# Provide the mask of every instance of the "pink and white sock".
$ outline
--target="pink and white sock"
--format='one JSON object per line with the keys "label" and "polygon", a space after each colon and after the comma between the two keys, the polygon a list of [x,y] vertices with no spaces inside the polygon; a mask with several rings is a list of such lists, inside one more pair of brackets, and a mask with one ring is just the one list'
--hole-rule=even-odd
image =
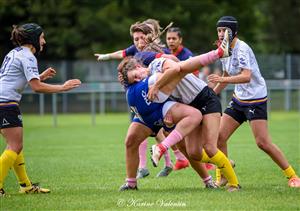
{"label": "pink and white sock", "polygon": [[148,142],[146,138],[140,145],[139,148],[139,168],[146,168],[147,164],[147,148]]}
{"label": "pink and white sock", "polygon": [[219,50],[213,50],[209,52],[201,55],[199,56],[200,58],[200,62],[202,66],[206,66],[214,62],[221,57],[220,54]]}
{"label": "pink and white sock", "polygon": [[164,154],[165,162],[165,166],[170,167],[172,167],[172,163],[170,157],[170,156],[168,149]]}
{"label": "pink and white sock", "polygon": [[161,143],[162,145],[166,147],[166,149],[167,149],[181,141],[183,138],[180,132],[178,132],[175,128]]}
{"label": "pink and white sock", "polygon": [[135,178],[126,178],[126,183],[127,181],[128,186],[132,187],[136,187],[137,185],[137,179]]}
{"label": "pink and white sock", "polygon": [[176,158],[176,160],[187,160],[187,159],[184,155],[184,154],[179,151],[181,150],[176,149],[178,150],[173,151]]}

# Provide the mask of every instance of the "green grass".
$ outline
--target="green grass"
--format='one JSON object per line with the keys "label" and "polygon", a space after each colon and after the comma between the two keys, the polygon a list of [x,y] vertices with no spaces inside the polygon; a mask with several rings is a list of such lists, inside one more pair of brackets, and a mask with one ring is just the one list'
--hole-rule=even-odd
{"label": "green grass", "polygon": [[[280,170],[271,160],[268,156],[257,148],[247,123],[245,124],[234,134],[229,143],[229,150],[231,159],[235,160],[237,167],[235,169],[243,189],[239,192],[229,193],[224,190],[207,190],[203,188],[202,183],[191,168],[182,171],[174,172],[167,178],[159,179],[154,177],[162,167],[163,161],[159,168],[154,168],[149,160],[148,166],[151,173],[149,177],[139,181],[139,192],[118,192],[119,186],[123,184],[125,176],[125,156],[124,139],[129,122],[127,114],[110,114],[102,116],[98,115],[96,119],[96,126],[91,126],[91,119],[89,115],[58,115],[58,127],[52,127],[52,116],[24,115],[24,150],[28,173],[33,182],[39,181],[41,185],[51,189],[52,193],[45,195],[21,195],[17,193],[18,187],[15,177],[11,171],[5,182],[6,197],[0,199],[0,210],[117,210],[121,209],[134,210],[247,210],[300,210],[300,190],[287,188],[287,181]],[[299,113],[294,112],[288,113],[273,112],[270,117],[269,126],[273,140],[283,151],[294,168],[300,175]],[[3,137],[0,143],[1,152],[5,147]],[[151,144],[155,142],[152,138]]]}

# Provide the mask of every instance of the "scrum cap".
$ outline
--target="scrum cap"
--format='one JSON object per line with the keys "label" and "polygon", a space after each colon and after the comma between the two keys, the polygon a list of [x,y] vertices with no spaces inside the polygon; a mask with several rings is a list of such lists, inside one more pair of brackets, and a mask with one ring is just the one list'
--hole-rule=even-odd
{"label": "scrum cap", "polygon": [[238,22],[235,17],[231,16],[224,16],[222,17],[221,17],[218,21],[216,25],[218,27],[225,27],[230,28],[232,32],[232,36],[233,38],[237,35],[238,29]]}
{"label": "scrum cap", "polygon": [[27,40],[28,44],[32,44],[35,48],[36,49],[36,53],[40,52],[40,47],[39,38],[43,31],[42,27],[35,23],[26,23],[28,24],[24,24],[21,26],[28,35]]}

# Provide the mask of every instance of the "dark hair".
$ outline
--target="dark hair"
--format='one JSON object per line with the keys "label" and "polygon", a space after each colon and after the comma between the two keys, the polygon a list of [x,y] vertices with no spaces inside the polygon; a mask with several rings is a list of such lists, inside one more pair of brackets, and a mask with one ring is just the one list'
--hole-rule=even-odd
{"label": "dark hair", "polygon": [[180,37],[178,38],[182,38],[182,33],[179,27],[172,27],[168,29],[167,33],[172,32],[178,33],[176,34]]}
{"label": "dark hair", "polygon": [[39,40],[41,33],[42,35],[43,30],[38,24],[32,23],[28,23],[20,26],[14,25],[13,24],[13,29],[11,33],[11,37],[10,39],[13,43],[16,46],[20,46],[26,44],[32,44],[35,49],[37,54],[40,50],[40,45]]}
{"label": "dark hair", "polygon": [[134,57],[128,56],[129,57],[125,57],[119,64],[117,68],[118,70],[118,79],[121,84],[125,86],[128,86],[129,83],[128,78],[128,72],[129,72],[135,68],[140,62],[136,59]]}
{"label": "dark hair", "polygon": [[141,32],[145,34],[146,35],[151,34],[152,32],[152,28],[148,25],[144,23],[136,22],[135,24],[131,25],[130,30],[130,35],[132,36],[134,32]]}

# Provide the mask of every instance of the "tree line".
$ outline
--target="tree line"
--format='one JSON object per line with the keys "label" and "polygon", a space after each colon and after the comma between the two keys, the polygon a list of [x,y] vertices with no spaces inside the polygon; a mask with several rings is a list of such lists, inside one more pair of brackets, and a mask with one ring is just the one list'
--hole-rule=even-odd
{"label": "tree line", "polygon": [[[137,21],[142,21],[148,18],[153,18],[159,20],[162,27],[173,21],[175,26],[181,27],[183,33],[184,45],[189,48],[195,53],[205,52],[213,48],[213,43],[217,39],[216,22],[222,15],[233,15],[239,20],[239,38],[245,41],[258,53],[278,54],[287,53],[300,53],[300,0],[242,0],[171,0],[53,0],[0,0],[0,21],[1,25],[0,42],[0,53],[1,59],[13,47],[9,39],[13,24],[20,24],[28,22],[36,22],[44,28],[47,44],[45,52],[42,57],[46,59],[66,59],[70,60],[79,59],[94,59],[93,53],[97,52],[104,53],[126,48],[132,43],[129,31],[129,26]],[[165,38],[163,34],[162,41]]]}

